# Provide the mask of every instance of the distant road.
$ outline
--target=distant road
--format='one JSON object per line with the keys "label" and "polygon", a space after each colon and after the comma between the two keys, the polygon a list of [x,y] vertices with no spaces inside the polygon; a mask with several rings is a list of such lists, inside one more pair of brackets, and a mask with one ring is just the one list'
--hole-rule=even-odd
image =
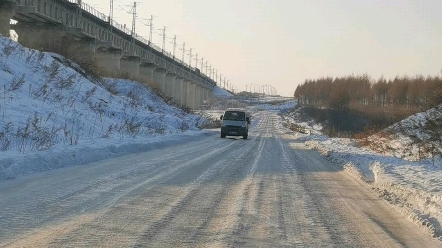
{"label": "distant road", "polygon": [[400,214],[359,182],[324,159],[315,151],[306,149],[289,135],[278,130],[280,119],[275,113],[261,112],[254,116],[248,141],[237,138],[220,139],[218,133],[190,141],[186,144],[178,144],[87,165],[65,168],[0,182],[0,247],[269,247],[442,247],[441,243]]}

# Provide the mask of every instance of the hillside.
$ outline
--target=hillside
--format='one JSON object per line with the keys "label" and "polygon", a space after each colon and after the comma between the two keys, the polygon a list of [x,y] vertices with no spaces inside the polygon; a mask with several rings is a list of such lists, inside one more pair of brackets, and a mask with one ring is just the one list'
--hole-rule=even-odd
{"label": "hillside", "polygon": [[364,147],[384,154],[398,157],[413,161],[417,161],[429,158],[435,163],[438,159],[442,158],[442,104],[423,112],[415,114],[389,127],[383,131],[368,137]]}
{"label": "hillside", "polygon": [[93,78],[72,62],[56,54],[42,52],[28,49],[7,38],[0,36],[0,154],[0,178],[12,178],[21,174],[61,167],[73,164],[79,164],[96,161],[100,159],[117,155],[122,152],[133,152],[146,149],[147,144],[163,139],[165,135],[197,132],[204,121],[202,117],[187,113],[178,108],[168,105],[149,88],[134,81],[106,78]]}
{"label": "hillside", "polygon": [[[430,231],[433,236],[442,240],[442,180],[442,158],[440,154],[434,156],[430,153],[422,154],[424,145],[440,144],[441,124],[441,105],[424,112],[411,116],[377,134],[371,136],[364,140],[359,140],[347,138],[330,138],[321,134],[321,127],[313,122],[307,122],[299,116],[299,110],[284,117],[285,122],[293,126],[299,126],[311,129],[311,134],[296,133],[297,141],[303,142],[306,147],[317,150],[325,157],[351,174],[360,181],[369,185],[377,195],[396,208],[409,218]],[[441,147],[437,146],[439,152]],[[420,160],[419,151],[421,151]]]}

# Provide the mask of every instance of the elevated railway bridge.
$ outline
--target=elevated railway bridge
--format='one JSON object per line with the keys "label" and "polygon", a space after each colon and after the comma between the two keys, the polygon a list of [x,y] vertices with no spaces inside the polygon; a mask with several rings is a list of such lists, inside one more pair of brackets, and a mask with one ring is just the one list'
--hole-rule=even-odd
{"label": "elevated railway bridge", "polygon": [[[30,48],[43,49],[49,45],[63,47],[76,45],[77,50],[92,56],[96,64],[108,75],[117,72],[129,73],[131,77],[137,78],[140,82],[155,86],[165,95],[180,104],[184,104],[192,108],[197,108],[212,96],[216,82],[196,68],[189,65],[140,36],[96,10],[80,0],[0,0],[0,33],[5,36],[9,36],[10,30],[14,30],[17,34],[19,43]],[[16,22],[10,22],[11,18]]]}

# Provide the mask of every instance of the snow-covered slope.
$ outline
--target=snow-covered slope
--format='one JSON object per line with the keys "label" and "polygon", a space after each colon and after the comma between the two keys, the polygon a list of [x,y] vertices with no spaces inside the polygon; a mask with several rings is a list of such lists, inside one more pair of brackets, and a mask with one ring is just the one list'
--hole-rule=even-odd
{"label": "snow-covered slope", "polygon": [[225,90],[217,86],[214,87],[213,96],[216,97],[227,98],[233,96],[232,94]]}
{"label": "snow-covered slope", "polygon": [[132,81],[106,78],[102,79],[92,79],[77,66],[58,55],[28,49],[0,35],[0,179],[16,177],[18,175],[70,165],[95,161],[124,152],[133,152],[144,148],[143,144],[150,143],[169,135],[178,134],[188,131],[197,131],[199,126],[204,119],[195,115],[188,114],[177,108],[168,105],[149,88]]}
{"label": "snow-covered slope", "polygon": [[[369,186],[382,198],[390,203],[405,215],[430,231],[433,236],[442,240],[442,161],[440,157],[436,157],[434,161],[430,158],[417,161],[410,146],[411,139],[404,134],[422,137],[429,135],[417,127],[424,127],[426,116],[437,116],[441,113],[441,106],[430,110],[432,114],[423,113],[412,116],[389,128],[389,136],[379,135],[370,137],[371,143],[383,144],[376,152],[368,146],[360,147],[360,142],[352,139],[336,138],[332,139],[314,132],[310,135],[298,133],[294,133],[298,142],[303,142],[306,146],[317,150],[329,160],[341,167]],[[303,122],[292,119],[292,123],[297,123],[301,126],[305,126]],[[398,133],[400,127],[405,130],[402,134]],[[294,117],[297,115],[288,115],[284,118]]]}
{"label": "snow-covered slope", "polygon": [[423,112],[415,114],[391,126],[384,131],[371,136],[366,140],[370,141],[366,148],[380,152],[384,154],[403,158],[412,161],[417,161],[423,158],[427,158],[442,152],[442,104]]}

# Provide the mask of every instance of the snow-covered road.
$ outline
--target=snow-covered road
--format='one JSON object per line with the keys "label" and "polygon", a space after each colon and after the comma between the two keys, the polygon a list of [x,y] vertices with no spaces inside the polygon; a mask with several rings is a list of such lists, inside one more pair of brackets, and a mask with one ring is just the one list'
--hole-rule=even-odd
{"label": "snow-covered road", "polygon": [[0,247],[225,247],[440,247],[441,243],[396,211],[364,185],[320,156],[317,151],[306,149],[302,143],[296,143],[292,135],[281,130],[279,117],[271,112],[259,112],[254,117],[248,141],[237,138],[220,139],[218,132],[193,138],[187,143],[172,144],[145,152],[110,159],[95,163],[70,167],[34,174],[0,182]]}

